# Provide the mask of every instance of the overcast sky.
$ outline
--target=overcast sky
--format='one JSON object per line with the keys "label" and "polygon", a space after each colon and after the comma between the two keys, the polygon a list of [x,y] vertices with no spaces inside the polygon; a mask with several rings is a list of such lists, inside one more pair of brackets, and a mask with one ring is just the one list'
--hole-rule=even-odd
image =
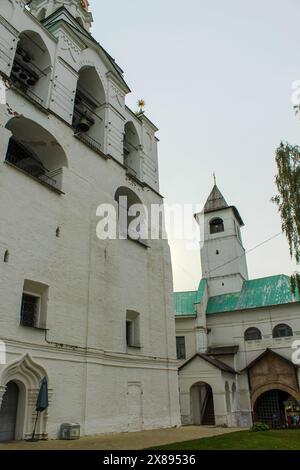
{"label": "overcast sky", "polygon": [[[228,203],[237,206],[244,220],[243,238],[246,249],[250,249],[281,231],[281,224],[277,209],[269,200],[275,193],[274,176],[276,172],[274,151],[282,139],[294,144],[300,144],[300,119],[295,117],[291,101],[293,81],[300,80],[299,28],[300,4],[299,0],[253,0],[249,2],[238,0],[113,0],[109,2],[91,0],[91,9],[94,15],[93,35],[116,60],[125,72],[125,78],[133,93],[127,97],[127,104],[135,109],[138,98],[146,99],[146,114],[160,128],[159,135],[160,189],[167,203],[203,204],[213,186],[212,172],[216,172],[218,185]],[[283,234],[248,254],[249,275],[253,278],[282,273],[290,274],[295,268],[289,257],[288,246]],[[171,243],[175,290],[194,290],[201,277],[199,250],[188,250],[183,243]]]}

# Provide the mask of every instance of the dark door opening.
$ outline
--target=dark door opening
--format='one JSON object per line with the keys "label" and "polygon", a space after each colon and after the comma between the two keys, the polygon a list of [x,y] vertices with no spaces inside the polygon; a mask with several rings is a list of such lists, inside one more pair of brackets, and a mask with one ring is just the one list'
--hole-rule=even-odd
{"label": "dark door opening", "polygon": [[3,397],[2,404],[0,411],[0,442],[11,441],[15,439],[15,435],[17,414],[19,394],[19,389],[17,385],[13,382],[9,382],[7,385],[6,391]]}
{"label": "dark door opening", "polygon": [[285,402],[289,399],[289,394],[283,391],[279,390],[272,390],[267,392],[260,396],[256,402],[254,409],[254,420],[259,422],[263,422],[273,428],[280,428],[285,427],[286,423],[285,408]]}
{"label": "dark door opening", "polygon": [[191,400],[192,420],[195,425],[215,425],[215,415],[213,393],[212,389],[207,383],[200,382],[191,386]]}

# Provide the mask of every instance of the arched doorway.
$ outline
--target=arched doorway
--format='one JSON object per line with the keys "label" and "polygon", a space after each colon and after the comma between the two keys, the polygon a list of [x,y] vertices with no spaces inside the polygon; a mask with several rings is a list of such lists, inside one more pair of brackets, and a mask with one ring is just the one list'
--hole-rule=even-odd
{"label": "arched doorway", "polygon": [[213,392],[211,387],[206,383],[200,382],[195,384],[191,388],[190,394],[191,400],[191,415],[193,424],[200,425],[204,425],[211,426],[215,425],[215,412],[214,407]]}
{"label": "arched doorway", "polygon": [[[44,367],[35,362],[28,353],[16,361],[8,363],[5,368],[0,371],[0,432],[4,429],[5,435],[2,432],[0,440],[25,440],[31,438],[36,416],[36,404],[41,383],[44,377],[49,381],[47,372]],[[37,423],[36,434],[37,439],[47,439],[48,410],[42,413]],[[52,390],[49,386],[49,405],[51,405]]]}
{"label": "arched doorway", "polygon": [[254,407],[254,420],[257,421],[262,422],[268,425],[273,428],[280,428],[286,425],[285,409],[285,402],[290,398],[290,394],[284,391],[277,389],[273,389],[262,394],[256,401]]}
{"label": "arched doorway", "polygon": [[12,381],[7,384],[5,393],[2,399],[2,403],[0,411],[0,442],[11,441],[15,439],[16,427],[17,416],[19,399],[19,386],[14,382]]}

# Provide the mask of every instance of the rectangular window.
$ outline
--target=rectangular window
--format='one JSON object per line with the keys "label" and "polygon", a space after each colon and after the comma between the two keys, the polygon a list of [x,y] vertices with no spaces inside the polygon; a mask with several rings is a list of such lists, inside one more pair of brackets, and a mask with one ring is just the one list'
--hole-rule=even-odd
{"label": "rectangular window", "polygon": [[176,337],[177,358],[179,360],[186,359],[186,349],[185,338],[184,336],[182,337]]}
{"label": "rectangular window", "polygon": [[131,321],[126,321],[126,342],[128,347],[133,346],[134,342],[133,327],[133,322]]}
{"label": "rectangular window", "polygon": [[140,314],[137,312],[127,310],[126,315],[126,343],[127,347],[141,348],[140,339]]}
{"label": "rectangular window", "polygon": [[39,308],[40,298],[29,294],[24,293],[22,297],[21,314],[21,325],[34,328],[36,324],[38,313]]}
{"label": "rectangular window", "polygon": [[34,281],[25,279],[23,287],[22,298],[20,317],[20,324],[24,326],[39,329],[46,329],[49,288],[47,285]]}

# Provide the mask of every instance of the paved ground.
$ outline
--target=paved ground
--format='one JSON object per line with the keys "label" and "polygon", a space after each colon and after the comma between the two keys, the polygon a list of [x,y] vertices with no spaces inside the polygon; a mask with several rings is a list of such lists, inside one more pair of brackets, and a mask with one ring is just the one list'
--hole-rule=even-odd
{"label": "paved ground", "polygon": [[136,450],[168,444],[224,434],[241,430],[237,428],[230,429],[206,426],[188,426],[186,427],[148,431],[144,431],[136,433],[128,433],[104,435],[100,435],[89,437],[84,437],[77,441],[49,441],[33,443],[23,442],[18,442],[4,443],[0,444],[0,450]]}

